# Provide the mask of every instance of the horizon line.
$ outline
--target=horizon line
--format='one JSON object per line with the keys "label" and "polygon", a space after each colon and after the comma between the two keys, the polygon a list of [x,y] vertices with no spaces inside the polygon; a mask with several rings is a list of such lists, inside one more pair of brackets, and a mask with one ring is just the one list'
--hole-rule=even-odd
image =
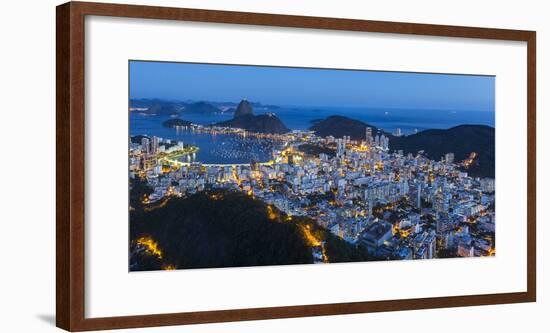
{"label": "horizon line", "polygon": [[172,98],[150,97],[129,97],[127,101],[136,100],[157,100],[167,102],[174,102],[187,103],[190,101],[194,103],[198,103],[203,102],[212,104],[213,103],[221,104],[226,103],[230,103],[239,104],[240,101],[246,100],[251,103],[257,103],[263,106],[289,107],[312,108],[338,108],[361,109],[361,108],[368,109],[404,110],[413,110],[436,111],[446,111],[469,112],[480,112],[495,113],[497,110],[479,109],[471,109],[437,108],[431,108],[405,107],[407,106],[399,107],[375,106],[351,106],[309,105],[264,103],[259,101],[250,100],[246,98],[242,98],[238,101],[225,101],[202,99],[195,99],[189,98],[185,99],[181,98]]}

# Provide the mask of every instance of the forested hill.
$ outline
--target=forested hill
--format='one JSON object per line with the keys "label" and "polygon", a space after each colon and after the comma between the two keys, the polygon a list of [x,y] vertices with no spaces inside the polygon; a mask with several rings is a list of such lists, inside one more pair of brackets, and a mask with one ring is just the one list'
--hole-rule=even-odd
{"label": "forested hill", "polygon": [[[163,261],[181,268],[231,267],[284,264],[303,264],[312,262],[311,250],[303,239],[300,229],[292,224],[271,222],[266,212],[266,206],[259,201],[248,199],[241,193],[222,192],[210,193],[201,192],[186,199],[171,198],[163,207],[148,212],[137,209],[132,213],[130,231],[133,240],[148,235],[155,240],[163,254]],[[159,269],[152,263],[153,267],[144,266],[142,262],[137,269]]]}
{"label": "forested hill", "polygon": [[[373,260],[364,248],[359,248],[344,241],[316,224],[313,220],[303,217],[290,218],[273,207],[239,192],[219,190],[199,192],[187,198],[179,198],[163,199],[159,202],[145,206],[140,203],[140,198],[151,191],[140,182],[133,182],[131,194],[130,233],[132,252],[130,270],[157,270],[168,265],[177,268],[210,268],[272,265],[305,264],[313,262],[312,248],[323,243],[330,262],[364,261]],[[148,239],[158,251],[156,256],[135,250],[135,242],[140,239]]]}
{"label": "forested hill", "polygon": [[388,135],[389,134],[381,130],[376,127],[361,121],[338,115],[333,115],[321,120],[316,121],[309,129],[316,132],[316,134],[323,137],[330,136],[338,138],[345,136],[350,136],[352,140],[361,140],[365,139],[367,126],[371,128],[374,136],[378,133]]}
{"label": "forested hill", "polygon": [[415,154],[422,150],[427,157],[438,161],[447,153],[454,153],[456,163],[468,158],[472,152],[477,154],[471,165],[466,170],[471,176],[488,177],[494,177],[495,171],[495,131],[493,127],[482,125],[462,125],[446,129],[431,129],[410,135],[397,137],[376,127],[361,121],[341,116],[330,116],[323,120],[317,121],[309,128],[317,133],[316,134],[324,137],[329,136],[340,138],[345,135],[349,136],[354,140],[361,140],[365,139],[366,126],[371,127],[373,135],[382,134],[389,137],[390,151],[402,150],[405,154],[410,153]]}
{"label": "forested hill", "polygon": [[475,153],[476,157],[471,165],[466,170],[471,176],[490,177],[494,177],[495,173],[495,131],[492,127],[481,125],[462,125],[442,130],[438,129],[426,130],[413,135],[390,138],[390,150],[403,150],[404,153],[416,153],[420,150],[424,150],[425,155],[434,160],[438,160],[447,153],[452,152],[455,156],[455,161],[462,161],[468,158],[471,153]]}

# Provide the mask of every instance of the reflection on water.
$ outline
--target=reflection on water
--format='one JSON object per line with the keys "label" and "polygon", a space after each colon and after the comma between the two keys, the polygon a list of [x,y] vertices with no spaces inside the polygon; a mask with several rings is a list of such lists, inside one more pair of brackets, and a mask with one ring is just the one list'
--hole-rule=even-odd
{"label": "reflection on water", "polygon": [[252,137],[246,137],[238,135],[226,134],[214,134],[197,132],[190,129],[171,129],[176,133],[176,137],[178,141],[197,146],[200,148],[197,154],[193,156],[180,157],[180,160],[185,162],[198,161],[208,164],[209,163],[221,164],[238,163],[263,162],[267,161],[271,158],[273,149],[275,149],[275,143],[269,140]]}
{"label": "reflection on water", "polygon": [[[193,156],[183,156],[179,159],[184,162],[199,161],[208,164],[220,164],[249,163],[253,161],[264,162],[271,159],[273,149],[277,149],[276,144],[265,139],[227,134],[218,134],[214,135],[209,133],[196,132],[191,129],[183,129],[167,128],[162,126],[162,122],[170,118],[169,116],[149,116],[130,113],[130,135],[143,135],[154,136],[177,141],[181,141],[185,144],[191,145],[199,147],[199,151]],[[200,123],[207,124],[213,122],[220,121],[219,116],[214,115],[212,116],[203,116]],[[199,123],[196,119],[195,122]]]}
{"label": "reflection on water", "polygon": [[[417,130],[441,128],[448,128],[462,124],[482,124],[494,127],[494,112],[468,111],[384,109],[352,108],[304,108],[283,107],[279,108],[255,110],[256,114],[271,112],[275,113],[289,129],[308,129],[314,121],[325,118],[331,115],[340,115],[366,122],[390,132],[394,132],[399,127],[404,134],[410,134]],[[134,112],[130,112],[130,135],[143,135],[156,136],[167,139],[182,141],[186,144],[198,146],[199,150],[194,159],[205,163],[249,163],[253,161],[263,162],[270,159],[273,147],[273,143],[258,138],[237,136],[226,134],[213,135],[209,133],[198,133],[191,130],[178,130],[162,126],[162,122],[171,118],[166,115],[147,115]],[[199,124],[206,125],[230,119],[233,115],[229,113],[220,113],[216,114],[183,114],[179,118]]]}

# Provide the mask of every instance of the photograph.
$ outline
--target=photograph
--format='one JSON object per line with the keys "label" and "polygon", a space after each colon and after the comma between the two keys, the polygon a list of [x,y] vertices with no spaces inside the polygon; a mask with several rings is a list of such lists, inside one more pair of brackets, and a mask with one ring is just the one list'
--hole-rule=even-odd
{"label": "photograph", "polygon": [[181,333],[332,333],[342,330],[438,333],[491,332],[524,332],[526,327],[546,327],[550,289],[541,277],[541,264],[549,263],[550,241],[544,241],[544,221],[550,218],[543,204],[550,200],[550,130],[549,96],[550,80],[550,20],[542,2],[531,0],[503,4],[495,0],[473,3],[404,0],[369,2],[207,0],[195,1],[136,0],[125,4],[117,0],[34,0],[4,2],[2,46],[3,120],[2,206],[0,212],[4,250],[0,303],[6,311],[0,323],[0,333],[100,332],[105,331]]}
{"label": "photograph", "polygon": [[400,260],[495,256],[495,76],[473,75],[219,64],[185,63],[130,60],[129,68],[129,271],[139,271]]}

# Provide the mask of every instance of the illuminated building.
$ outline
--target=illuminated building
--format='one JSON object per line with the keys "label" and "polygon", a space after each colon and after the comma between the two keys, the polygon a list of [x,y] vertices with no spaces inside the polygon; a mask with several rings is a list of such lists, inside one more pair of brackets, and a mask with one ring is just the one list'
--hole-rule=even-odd
{"label": "illuminated building", "polygon": [[453,164],[454,162],[454,157],[455,159],[454,153],[448,153],[446,154],[445,155],[445,163],[448,164]]}
{"label": "illuminated building", "polygon": [[471,244],[464,242],[459,242],[457,250],[457,255],[460,257],[473,257],[474,255],[474,248]]}
{"label": "illuminated building", "polygon": [[148,138],[144,137],[141,141],[141,149],[142,153],[146,155],[150,153],[150,140]]}
{"label": "illuminated building", "polygon": [[366,143],[368,146],[372,146],[373,142],[372,132],[372,128],[368,126],[366,128],[366,136],[365,134],[366,139]]}
{"label": "illuminated building", "polygon": [[482,178],[480,181],[480,187],[483,192],[486,192],[491,193],[495,191],[495,180],[492,178]]}
{"label": "illuminated building", "polygon": [[153,136],[151,142],[151,152],[153,153],[157,153],[159,146],[159,138],[155,136]]}
{"label": "illuminated building", "polygon": [[392,231],[393,227],[391,223],[384,221],[375,222],[367,227],[361,236],[360,241],[365,246],[371,251],[384,244],[384,242],[388,241],[393,235]]}
{"label": "illuminated building", "polygon": [[397,128],[395,134],[395,136],[399,136],[398,137],[402,135],[401,129],[399,128]]}

